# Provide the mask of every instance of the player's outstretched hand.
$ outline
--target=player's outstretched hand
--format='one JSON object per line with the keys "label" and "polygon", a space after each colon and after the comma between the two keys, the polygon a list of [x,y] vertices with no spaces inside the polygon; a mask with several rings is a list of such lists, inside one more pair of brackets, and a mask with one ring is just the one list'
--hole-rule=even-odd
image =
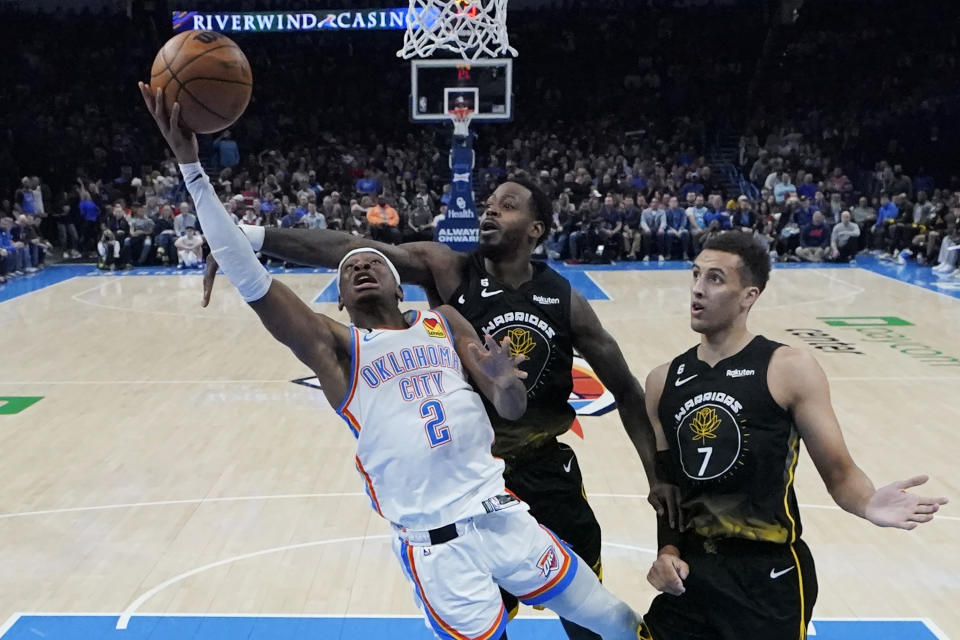
{"label": "player's outstretched hand", "polygon": [[138,85],[145,103],[160,131],[180,164],[187,164],[197,162],[199,158],[198,153],[198,144],[196,136],[193,132],[181,127],[179,123],[180,106],[178,102],[173,105],[171,113],[167,114],[163,98],[162,89],[153,90],[148,84],[139,81]]}
{"label": "player's outstretched hand", "polygon": [[877,526],[898,528],[912,530],[920,523],[928,522],[933,519],[940,506],[947,504],[948,500],[944,497],[922,497],[908,492],[907,489],[921,485],[927,482],[929,476],[923,475],[913,477],[907,480],[895,482],[877,490],[869,500],[865,510],[864,517]]}
{"label": "player's outstretched hand", "polygon": [[510,338],[506,337],[501,344],[497,343],[491,335],[485,334],[484,339],[486,350],[473,341],[468,347],[480,368],[497,386],[508,387],[518,378],[523,379],[527,378],[527,373],[519,369],[519,365],[528,358],[524,355],[510,356]]}
{"label": "player's outstretched hand", "polygon": [[689,566],[679,556],[672,552],[661,552],[649,570],[647,577],[649,583],[660,592],[666,593],[676,596],[682,595],[685,591],[683,581],[689,576]]}
{"label": "player's outstretched hand", "polygon": [[218,264],[212,253],[207,257],[206,266],[203,278],[203,289],[201,306],[205,308],[209,303],[218,269]]}

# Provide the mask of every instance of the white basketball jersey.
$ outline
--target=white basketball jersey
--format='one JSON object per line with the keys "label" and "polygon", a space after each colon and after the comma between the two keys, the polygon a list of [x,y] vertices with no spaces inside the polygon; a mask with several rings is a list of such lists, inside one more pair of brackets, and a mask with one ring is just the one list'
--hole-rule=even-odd
{"label": "white basketball jersey", "polygon": [[408,329],[401,330],[352,328],[352,384],[337,411],[347,422],[358,441],[356,463],[376,512],[389,521],[412,530],[434,529],[485,512],[481,501],[504,493],[503,462],[490,454],[494,433],[480,397],[469,384],[454,346],[450,328],[439,312],[418,313]]}

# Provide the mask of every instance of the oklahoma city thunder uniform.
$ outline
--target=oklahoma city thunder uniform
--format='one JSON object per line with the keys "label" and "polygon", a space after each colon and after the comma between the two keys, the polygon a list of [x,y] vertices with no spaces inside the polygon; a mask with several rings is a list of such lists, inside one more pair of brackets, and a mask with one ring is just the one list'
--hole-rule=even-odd
{"label": "oklahoma city thunder uniform", "polygon": [[744,349],[711,367],[698,359],[696,346],[678,357],[670,365],[657,412],[669,444],[681,493],[681,507],[689,530],[680,537],[681,558],[691,566],[685,593],[679,597],[663,594],[657,596],[646,619],[657,640],[692,637],[777,639],[804,638],[817,591],[813,560],[806,545],[800,540],[801,526],[793,484],[801,437],[791,415],[776,403],[766,383],[769,363],[779,344],[757,335]]}
{"label": "oklahoma city thunder uniform", "polygon": [[352,384],[338,410],[358,439],[356,463],[375,511],[392,523],[398,534],[394,547],[427,620],[439,638],[496,640],[508,621],[497,584],[534,605],[552,598],[566,588],[576,571],[577,559],[550,531],[540,527],[527,511],[527,505],[505,491],[502,461],[490,454],[494,433],[479,395],[471,388],[453,344],[451,330],[439,312],[415,313],[408,330],[352,329]]}

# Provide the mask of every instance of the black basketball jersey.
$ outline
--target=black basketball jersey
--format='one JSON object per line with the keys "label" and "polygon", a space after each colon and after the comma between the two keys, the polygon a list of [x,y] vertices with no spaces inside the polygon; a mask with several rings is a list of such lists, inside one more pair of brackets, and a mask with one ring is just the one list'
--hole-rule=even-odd
{"label": "black basketball jersey", "polygon": [[496,456],[516,456],[521,450],[568,431],[576,414],[568,401],[573,387],[572,372],[573,352],[570,325],[571,286],[567,280],[543,263],[533,262],[534,273],[531,280],[514,289],[486,273],[482,256],[474,252],[465,264],[460,285],[448,301],[473,325],[479,335],[490,334],[499,342],[509,335],[512,355],[523,354],[529,359],[519,366],[529,375],[525,381],[528,394],[527,412],[517,421],[502,419],[484,397],[484,401],[496,435],[493,451]]}
{"label": "black basketball jersey", "polygon": [[791,415],[777,404],[770,393],[767,382],[768,366],[774,351],[783,345],[758,335],[740,352],[719,362],[712,368],[698,358],[696,346],[671,362],[658,408],[658,413],[678,472],[681,500],[686,520],[697,534],[707,537],[731,537],[782,543],[795,541],[801,535],[801,525],[793,488],[794,475],[799,455],[799,434]]}

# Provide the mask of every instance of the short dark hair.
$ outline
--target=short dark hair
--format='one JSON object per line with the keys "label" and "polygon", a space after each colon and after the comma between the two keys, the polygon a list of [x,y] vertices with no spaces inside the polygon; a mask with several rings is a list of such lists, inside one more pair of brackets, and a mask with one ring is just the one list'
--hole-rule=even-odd
{"label": "short dark hair", "polygon": [[767,251],[754,238],[752,234],[736,231],[729,231],[709,239],[704,245],[703,250],[714,250],[733,254],[738,256],[742,262],[739,271],[741,281],[748,286],[757,286],[762,293],[768,281],[770,270],[770,258]]}
{"label": "short dark hair", "polygon": [[543,223],[544,227],[544,232],[538,240],[538,245],[546,240],[551,228],[553,217],[553,207],[549,197],[546,194],[538,185],[524,178],[513,178],[508,181],[519,185],[527,189],[531,192],[531,197],[532,211],[537,219]]}

